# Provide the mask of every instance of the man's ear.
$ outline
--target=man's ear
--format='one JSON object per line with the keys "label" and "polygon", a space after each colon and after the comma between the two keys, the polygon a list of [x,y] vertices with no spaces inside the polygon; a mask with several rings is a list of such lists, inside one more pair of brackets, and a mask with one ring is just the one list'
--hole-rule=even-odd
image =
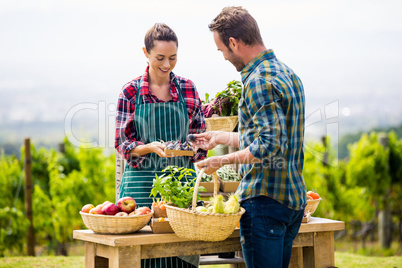
{"label": "man's ear", "polygon": [[236,38],[230,37],[229,38],[229,46],[232,50],[234,49],[238,49],[238,40],[234,39]]}
{"label": "man's ear", "polygon": [[147,57],[145,58],[149,58],[149,55],[145,47],[142,48],[142,49],[144,53],[144,55]]}

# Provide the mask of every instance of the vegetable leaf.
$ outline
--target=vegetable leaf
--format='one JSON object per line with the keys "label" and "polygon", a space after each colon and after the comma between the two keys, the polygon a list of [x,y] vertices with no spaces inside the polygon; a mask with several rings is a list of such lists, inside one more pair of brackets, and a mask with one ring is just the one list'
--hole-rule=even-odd
{"label": "vegetable leaf", "polygon": [[238,114],[238,104],[241,97],[242,85],[240,81],[233,80],[227,84],[227,88],[222,91],[217,93],[214,99],[209,103],[209,95],[206,94],[206,102],[203,107],[204,117],[211,117],[213,113],[222,116],[233,116]]}
{"label": "vegetable leaf", "polygon": [[[193,175],[195,175],[195,171],[192,169],[174,166],[169,166],[161,171],[166,172],[159,177],[156,173],[153,182],[153,187],[151,191],[150,196],[157,197],[158,193],[164,201],[172,204],[181,208],[187,208],[192,202],[193,195],[196,178],[192,178]],[[206,191],[204,187],[199,187],[199,191]],[[197,200],[200,199],[199,193],[197,193]]]}

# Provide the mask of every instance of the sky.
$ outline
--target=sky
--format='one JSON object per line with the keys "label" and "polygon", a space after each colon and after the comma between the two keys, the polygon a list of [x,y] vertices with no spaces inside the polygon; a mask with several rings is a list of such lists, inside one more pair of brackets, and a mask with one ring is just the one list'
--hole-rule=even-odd
{"label": "sky", "polygon": [[264,1],[260,0],[238,1],[185,0],[156,1],[134,1],[78,0],[60,1],[40,0],[34,1],[0,0],[0,126],[5,123],[23,124],[29,122],[65,122],[65,127],[73,121],[93,116],[109,119],[105,127],[111,139],[114,126],[112,121],[119,92],[123,85],[143,73],[147,64],[142,50],[145,32],[156,22],[164,22],[176,32],[179,40],[178,61],[174,71],[178,75],[191,79],[195,83],[202,100],[207,92],[212,96],[225,89],[227,83],[233,80],[240,80],[240,75],[216,48],[208,25],[224,6],[244,6],[257,21],[266,47],[273,49],[277,57],[295,71],[303,81],[306,99],[307,134],[344,133],[348,130],[400,124],[402,120],[400,71],[402,67],[402,34],[401,1],[327,1],[323,0],[301,1]]}

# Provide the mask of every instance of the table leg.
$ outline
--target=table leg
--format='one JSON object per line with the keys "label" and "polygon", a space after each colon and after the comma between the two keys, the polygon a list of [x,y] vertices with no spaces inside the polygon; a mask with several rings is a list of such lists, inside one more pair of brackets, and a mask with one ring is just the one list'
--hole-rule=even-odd
{"label": "table leg", "polygon": [[[90,243],[91,245],[86,248],[86,267],[107,268],[107,267],[112,268],[141,268],[141,246],[112,247],[107,245]],[[95,258],[95,263],[91,262]]]}
{"label": "table leg", "polygon": [[291,257],[289,265],[289,267],[294,268],[303,268],[303,248],[301,247],[293,247],[292,250]]}
{"label": "table leg", "polygon": [[318,232],[314,233],[314,243],[313,247],[303,247],[303,257],[304,267],[309,268],[309,267],[322,268],[332,267],[335,265],[334,254],[334,231],[329,231],[327,232]]}
{"label": "table leg", "polygon": [[95,266],[95,244],[90,242],[85,242],[85,268],[94,268]]}
{"label": "table leg", "polygon": [[330,267],[335,265],[334,254],[334,234],[333,230],[328,232],[320,232],[314,233],[314,263],[316,268],[326,267]]}
{"label": "table leg", "polygon": [[110,268],[141,268],[141,247],[139,246],[132,246],[128,247],[118,247],[110,248],[109,267]]}

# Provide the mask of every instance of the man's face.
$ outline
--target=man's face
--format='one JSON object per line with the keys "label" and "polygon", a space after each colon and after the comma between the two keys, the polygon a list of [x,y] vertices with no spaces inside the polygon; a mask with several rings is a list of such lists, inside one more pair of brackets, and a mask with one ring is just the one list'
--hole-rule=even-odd
{"label": "man's face", "polygon": [[214,36],[214,40],[216,44],[218,51],[221,51],[223,55],[225,60],[227,60],[233,64],[238,72],[240,72],[245,66],[243,59],[239,56],[237,55],[231,50],[227,47],[225,45],[222,41],[219,35],[216,31],[213,32]]}

